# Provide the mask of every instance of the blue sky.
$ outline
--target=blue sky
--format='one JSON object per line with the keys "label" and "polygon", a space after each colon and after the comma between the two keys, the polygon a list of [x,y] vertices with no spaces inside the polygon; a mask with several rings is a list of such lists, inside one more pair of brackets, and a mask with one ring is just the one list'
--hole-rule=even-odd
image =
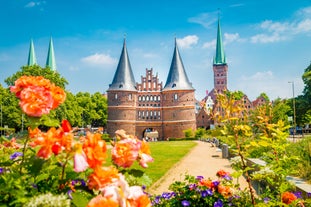
{"label": "blue sky", "polygon": [[215,54],[215,45],[217,30],[217,18],[220,17],[225,52],[228,64],[228,89],[233,90],[242,90],[252,101],[262,92],[266,93],[271,99],[292,97],[292,86],[288,81],[294,81],[295,95],[300,95],[304,87],[301,77],[306,67],[310,64],[311,56],[311,0],[305,0],[213,0],[158,0],[154,1],[142,0],[123,1],[99,0],[2,0],[0,10],[1,27],[0,38],[0,83],[5,86],[4,79],[19,70],[21,66],[26,65],[27,61],[30,39],[33,39],[38,64],[44,68],[45,64],[50,36],[53,38],[57,67],[57,71],[69,81],[67,89],[75,93],[80,91],[93,93],[98,92],[104,93],[112,81],[121,51],[125,34],[130,61],[136,82],[141,82],[140,76],[145,74],[145,68],[153,68],[154,73],[158,73],[160,80],[165,84],[173,53],[175,36],[177,39],[179,49],[187,74],[196,91],[196,98],[200,99],[205,96],[206,90],[210,91],[213,87],[212,60]]}

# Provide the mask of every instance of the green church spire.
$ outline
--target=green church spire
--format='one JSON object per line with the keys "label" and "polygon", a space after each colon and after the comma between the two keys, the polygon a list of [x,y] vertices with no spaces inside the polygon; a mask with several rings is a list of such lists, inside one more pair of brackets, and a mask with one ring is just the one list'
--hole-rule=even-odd
{"label": "green church spire", "polygon": [[46,67],[48,67],[53,70],[55,71],[56,69],[56,63],[55,59],[54,50],[53,44],[52,37],[50,39],[48,53],[46,63]]}
{"label": "green church spire", "polygon": [[37,64],[35,52],[34,47],[33,41],[31,38],[29,50],[28,59],[27,65],[30,66],[35,65]]}
{"label": "green church spire", "polygon": [[224,52],[222,38],[221,30],[220,25],[220,21],[218,17],[218,28],[217,35],[216,52],[216,57],[215,55],[213,64],[215,65],[219,65],[226,64],[226,58]]}

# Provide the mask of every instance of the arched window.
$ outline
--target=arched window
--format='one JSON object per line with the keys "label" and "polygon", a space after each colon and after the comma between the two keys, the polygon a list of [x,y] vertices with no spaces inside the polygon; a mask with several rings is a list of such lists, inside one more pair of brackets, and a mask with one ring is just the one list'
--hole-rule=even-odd
{"label": "arched window", "polygon": [[132,94],[129,94],[128,97],[129,100],[132,100]]}
{"label": "arched window", "polygon": [[118,99],[118,94],[116,92],[115,97],[115,99]]}
{"label": "arched window", "polygon": [[142,96],[142,101],[145,101],[145,96]]}
{"label": "arched window", "polygon": [[139,96],[138,99],[138,101],[141,101],[141,96]]}
{"label": "arched window", "polygon": [[146,96],[146,101],[149,101],[149,96]]}

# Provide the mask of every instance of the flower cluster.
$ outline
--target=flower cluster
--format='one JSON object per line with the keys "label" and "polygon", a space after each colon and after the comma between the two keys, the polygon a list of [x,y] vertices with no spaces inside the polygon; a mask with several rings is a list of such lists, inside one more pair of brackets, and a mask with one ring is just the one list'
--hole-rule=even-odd
{"label": "flower cluster", "polygon": [[173,192],[166,192],[159,196],[153,197],[152,202],[154,206],[211,206],[215,207],[230,206],[238,206],[240,201],[239,200],[243,195],[243,191],[237,191],[235,187],[232,183],[232,178],[229,173],[223,170],[217,171],[217,179],[213,180],[209,178],[205,178],[202,176],[193,177],[195,176],[186,175],[184,182],[177,181],[170,186],[170,190]]}
{"label": "flower cluster", "polygon": [[35,117],[39,117],[50,112],[50,110],[56,108],[65,101],[66,95],[62,89],[41,76],[23,76],[15,81],[15,85],[10,88],[11,92],[15,93],[15,94],[20,100],[19,104],[22,109],[27,115]]}
{"label": "flower cluster", "polygon": [[[73,132],[75,131],[67,120],[63,120],[61,124],[58,128],[52,127],[46,131],[42,131],[37,127],[28,127],[28,136],[23,140],[18,140],[24,144],[17,143],[15,139],[8,140],[0,143],[0,148],[4,153],[0,157],[0,204],[3,202],[11,202],[11,204],[26,204],[36,197],[49,191],[53,194],[63,194],[67,192],[67,198],[76,205],[92,207],[101,206],[111,206],[132,207],[141,206],[146,207],[152,205],[149,197],[140,186],[130,186],[121,172],[120,173],[117,167],[128,168],[137,160],[142,167],[148,167],[147,163],[153,161],[147,143],[139,140],[135,137],[126,134],[125,130],[117,130],[116,135],[117,140],[113,144],[111,152],[114,165],[108,166],[105,165],[107,158],[107,143],[102,139],[101,134],[88,132],[85,136],[75,137]],[[20,100],[20,105],[25,113],[29,116],[39,120],[42,115],[47,114],[54,109],[65,100],[65,92],[43,77],[31,76],[23,76],[15,82],[15,86],[11,86],[11,90]],[[11,182],[8,189],[4,189],[5,182]],[[21,193],[14,194],[13,189],[20,189]],[[87,201],[84,205],[79,203],[83,200]],[[14,182],[20,176],[20,181]]]}

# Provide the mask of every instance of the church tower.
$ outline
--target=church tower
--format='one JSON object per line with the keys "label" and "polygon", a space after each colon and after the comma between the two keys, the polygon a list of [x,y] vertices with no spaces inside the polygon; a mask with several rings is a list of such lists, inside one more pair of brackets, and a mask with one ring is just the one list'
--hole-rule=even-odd
{"label": "church tower", "polygon": [[48,51],[46,63],[46,67],[50,68],[51,70],[56,71],[56,64],[54,52],[54,48],[53,44],[52,37],[50,39]]}
{"label": "church tower", "polygon": [[219,93],[225,91],[223,90],[227,90],[227,82],[228,66],[226,62],[226,59],[223,46],[221,30],[220,24],[220,20],[218,18],[218,26],[217,37],[216,50],[216,54],[214,58],[213,64],[214,80],[214,94],[215,92]]}
{"label": "church tower", "polygon": [[29,52],[28,57],[27,66],[32,66],[37,64],[37,62],[35,52],[33,41],[31,38]]}
{"label": "church tower", "polygon": [[112,137],[115,135],[115,131],[119,129],[123,129],[129,134],[136,135],[136,128],[135,126],[136,122],[137,92],[136,85],[129,58],[126,46],[126,42],[124,38],[123,47],[117,68],[112,82],[109,86],[107,91],[108,105],[107,133]]}
{"label": "church tower", "polygon": [[179,52],[177,45],[176,38],[174,52],[169,72],[166,83],[162,91],[163,100],[162,104],[163,116],[162,118],[163,122],[163,138],[176,137],[184,137],[183,130],[190,129],[196,130],[195,104],[195,98],[194,89],[188,78],[181,58]]}

